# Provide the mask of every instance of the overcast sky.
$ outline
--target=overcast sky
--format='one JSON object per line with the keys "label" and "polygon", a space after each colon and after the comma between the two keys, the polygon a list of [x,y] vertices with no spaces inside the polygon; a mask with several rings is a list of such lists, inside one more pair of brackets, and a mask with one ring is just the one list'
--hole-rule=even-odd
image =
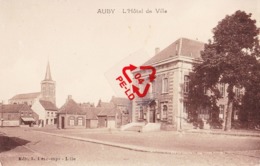
{"label": "overcast sky", "polygon": [[[212,30],[217,24],[222,19],[228,14],[232,14],[237,10],[243,10],[249,13],[253,13],[252,17],[257,20],[257,24],[259,27],[260,13],[259,1],[253,0],[248,1],[240,0],[187,0],[183,1],[175,0],[159,0],[147,1],[133,0],[129,1],[119,0],[94,1],[86,0],[0,0],[0,100],[6,101],[16,94],[35,92],[40,92],[40,82],[44,79],[47,62],[49,59],[52,73],[52,78],[56,81],[57,105],[61,106],[69,94],[78,102],[97,102],[100,98],[104,101],[109,101],[112,95],[118,95],[111,86],[118,86],[116,81],[108,81],[108,79],[105,73],[110,72],[122,61],[128,63],[129,59],[129,55],[134,55],[135,59],[141,63],[153,55],[155,47],[165,48],[180,37],[184,37],[192,39],[197,39],[203,42],[207,42],[212,36]],[[144,12],[148,9],[152,10],[153,14],[126,14],[122,13],[122,9],[143,9]],[[98,9],[115,9],[114,14],[98,14]],[[167,13],[155,14],[155,8],[163,8]]]}

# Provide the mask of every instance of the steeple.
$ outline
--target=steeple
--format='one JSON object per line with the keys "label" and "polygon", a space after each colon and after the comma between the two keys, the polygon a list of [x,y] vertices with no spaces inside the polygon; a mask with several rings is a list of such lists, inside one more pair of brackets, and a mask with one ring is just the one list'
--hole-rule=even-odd
{"label": "steeple", "polygon": [[52,80],[50,68],[49,61],[48,62],[46,70],[45,78],[42,82],[41,80],[41,100],[49,101],[53,103],[54,105],[56,102],[56,85],[55,81]]}
{"label": "steeple", "polygon": [[43,80],[52,80],[50,68],[49,61],[48,62],[46,70],[45,79]]}

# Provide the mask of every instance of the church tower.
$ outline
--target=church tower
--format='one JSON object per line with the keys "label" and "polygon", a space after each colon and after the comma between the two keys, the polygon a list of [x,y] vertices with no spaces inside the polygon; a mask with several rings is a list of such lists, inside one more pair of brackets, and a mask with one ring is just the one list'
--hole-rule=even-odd
{"label": "church tower", "polygon": [[49,101],[55,104],[56,106],[56,96],[55,98],[56,94],[55,95],[56,91],[56,85],[55,81],[52,80],[50,68],[49,62],[48,62],[46,70],[45,78],[42,82],[41,80],[41,100]]}

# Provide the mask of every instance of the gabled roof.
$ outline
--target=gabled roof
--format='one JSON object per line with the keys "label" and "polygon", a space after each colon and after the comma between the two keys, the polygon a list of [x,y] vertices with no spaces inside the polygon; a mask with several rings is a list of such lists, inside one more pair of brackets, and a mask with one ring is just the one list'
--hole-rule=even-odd
{"label": "gabled roof", "polygon": [[3,104],[5,105],[0,105],[0,112],[9,113],[20,113],[22,111],[29,111],[33,112],[33,110],[26,104]]}
{"label": "gabled roof", "polygon": [[77,114],[81,115],[86,114],[80,107],[73,99],[68,99],[66,103],[58,110],[58,113],[71,114]]}
{"label": "gabled roof", "polygon": [[41,92],[36,92],[34,93],[30,93],[20,94],[13,96],[10,100],[25,99],[33,99],[38,98],[41,94]]}
{"label": "gabled roof", "polygon": [[204,48],[205,43],[198,41],[185,38],[180,38],[161,51],[146,62],[142,65],[150,65],[154,63],[166,60],[178,56],[184,56],[196,58],[200,58],[200,53]]}
{"label": "gabled roof", "polygon": [[110,103],[114,103],[116,105],[123,105],[127,106],[131,104],[131,101],[129,99],[121,97],[115,97],[113,96],[110,102]]}
{"label": "gabled roof", "polygon": [[45,110],[56,111],[59,109],[52,103],[53,102],[41,100],[39,101],[42,106],[43,106]]}

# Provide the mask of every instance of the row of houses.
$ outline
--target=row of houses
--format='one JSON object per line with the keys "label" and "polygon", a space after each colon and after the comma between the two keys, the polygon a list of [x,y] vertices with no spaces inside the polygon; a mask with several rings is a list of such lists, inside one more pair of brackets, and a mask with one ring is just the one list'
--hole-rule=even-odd
{"label": "row of houses", "polygon": [[9,99],[9,104],[5,104],[1,103],[0,112],[0,126],[18,126],[25,125],[43,127],[52,125],[53,126],[57,126],[59,128],[88,128],[107,127],[112,128],[119,127],[126,124],[130,122],[131,117],[128,115],[131,115],[131,103],[127,98],[112,97],[111,102],[105,102],[99,101],[96,108],[93,103],[78,103],[73,100],[70,95],[62,107],[58,109],[56,105],[56,82],[52,79],[50,67],[49,62],[48,62],[44,79],[41,83],[41,91],[39,92],[28,93],[18,94]]}
{"label": "row of houses", "polygon": [[78,103],[73,100],[71,95],[69,95],[65,103],[62,107],[58,109],[52,102],[43,100],[35,101],[32,106],[25,103],[21,104],[0,104],[0,116],[1,122],[0,126],[18,126],[25,125],[42,127],[51,125],[53,126],[57,125],[57,127],[61,129],[70,128],[105,128],[103,127],[112,128],[117,128],[130,122],[129,114],[131,107],[131,103],[128,99],[116,97],[112,97],[111,102],[103,102],[100,100],[96,108],[94,104],[84,103]]}
{"label": "row of houses", "polygon": [[97,107],[91,106],[86,106],[86,104],[79,104],[75,102],[72,98],[72,96],[68,96],[66,103],[59,109],[58,114],[58,123],[57,127],[61,129],[70,128],[117,128],[130,122],[129,113],[131,109],[131,103],[128,99],[112,97],[111,101],[109,103],[103,102],[100,100]]}
{"label": "row of houses", "polygon": [[[195,40],[184,38],[180,38],[161,51],[157,48],[154,56],[143,64],[143,66],[153,66],[156,70],[156,79],[150,83],[150,89],[148,93],[145,97],[136,97],[131,103],[128,99],[112,97],[111,101],[106,103],[100,100],[96,107],[90,103],[78,103],[69,96],[64,105],[59,109],[55,105],[56,97],[56,83],[52,80],[49,63],[48,62],[45,78],[41,83],[41,92],[37,92],[33,93],[16,95],[8,101],[10,104],[17,105],[25,104],[30,107],[22,106],[18,107],[14,106],[6,106],[2,105],[2,112],[1,119],[5,121],[2,125],[13,124],[18,124],[29,122],[32,117],[37,125],[42,126],[49,125],[53,125],[57,124],[58,128],[86,128],[109,127],[118,127],[132,122],[132,124],[141,123],[146,124],[146,126],[154,126],[157,128],[169,130],[176,130],[183,129],[189,125],[187,120],[189,110],[187,100],[189,89],[190,80],[189,76],[192,71],[193,65],[201,62],[201,52],[204,48],[205,43]],[[222,96],[218,103],[220,110],[218,117],[224,120],[226,112],[227,94],[225,85],[220,84],[219,89]],[[150,72],[136,69],[132,75],[139,73],[144,80],[149,80]],[[205,120],[209,119],[209,113],[207,109],[198,110],[199,117]],[[14,116],[6,114],[7,107],[14,108],[16,113],[20,112],[20,119],[15,114]],[[33,110],[32,116],[22,118],[21,109],[27,108],[29,112]],[[234,110],[234,119],[238,119],[238,111]],[[10,118],[15,116],[16,122],[6,122],[14,119]],[[144,89],[144,85],[139,85],[139,89]],[[238,96],[241,90],[236,89]],[[134,83],[138,86],[138,81]]]}

